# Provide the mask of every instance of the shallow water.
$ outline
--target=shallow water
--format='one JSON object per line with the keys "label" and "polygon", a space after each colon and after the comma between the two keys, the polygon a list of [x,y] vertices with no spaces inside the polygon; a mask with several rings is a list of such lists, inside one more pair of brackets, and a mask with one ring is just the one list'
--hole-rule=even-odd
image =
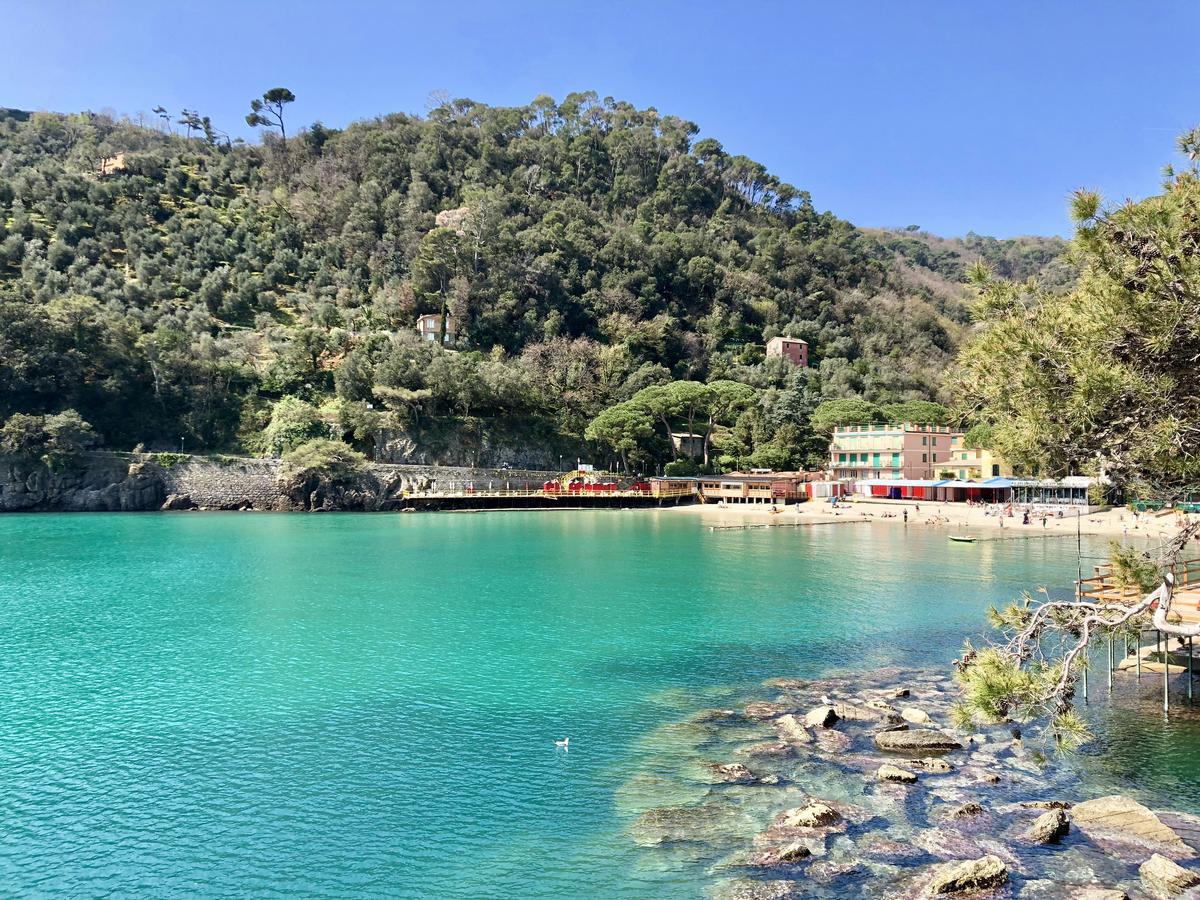
{"label": "shallow water", "polygon": [[[815,677],[835,669],[949,663],[965,634],[979,630],[984,608],[1037,583],[1068,591],[1076,568],[1075,540],[1057,537],[952,545],[940,531],[872,524],[711,532],[692,516],[669,512],[568,512],[418,515],[126,514],[8,516],[0,523],[0,891],[144,894],[290,894],[424,896],[695,896],[707,880],[704,864],[664,864],[629,838],[630,819],[655,789],[654,771],[671,769],[669,725],[777,675]],[[1132,713],[1127,703],[1082,763],[1104,783],[1156,795],[1163,784],[1173,806],[1200,808],[1195,724]],[[1152,768],[1140,761],[1146,740],[1175,748]],[[552,740],[570,734],[571,752],[556,750]],[[1105,703],[1101,679],[1092,706]]]}

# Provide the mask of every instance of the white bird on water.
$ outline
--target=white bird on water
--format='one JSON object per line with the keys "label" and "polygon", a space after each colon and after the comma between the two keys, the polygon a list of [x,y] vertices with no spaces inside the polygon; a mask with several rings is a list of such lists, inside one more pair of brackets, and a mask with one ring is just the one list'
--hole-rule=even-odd
{"label": "white bird on water", "polygon": [[567,737],[562,740],[555,740],[555,745],[565,750],[569,751],[569,737]]}
{"label": "white bird on water", "polygon": [[834,705],[834,701],[827,695],[822,695],[821,700],[822,704],[829,706]]}

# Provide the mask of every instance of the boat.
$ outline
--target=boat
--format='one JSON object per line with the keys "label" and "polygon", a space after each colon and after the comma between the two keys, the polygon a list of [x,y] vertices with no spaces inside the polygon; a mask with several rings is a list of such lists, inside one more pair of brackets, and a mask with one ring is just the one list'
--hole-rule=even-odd
{"label": "boat", "polygon": [[950,541],[959,542],[972,543],[976,541],[975,537],[964,535],[948,535]]}

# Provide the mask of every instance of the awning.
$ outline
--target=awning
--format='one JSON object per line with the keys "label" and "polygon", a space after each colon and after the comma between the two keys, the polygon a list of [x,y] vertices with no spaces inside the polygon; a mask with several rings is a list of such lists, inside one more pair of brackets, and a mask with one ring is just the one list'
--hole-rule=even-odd
{"label": "awning", "polygon": [[1011,488],[1013,485],[1013,481],[1009,479],[1001,477],[994,477],[983,482],[980,486],[988,488]]}
{"label": "awning", "polygon": [[860,480],[856,483],[872,487],[934,487],[942,483],[931,480],[887,479],[870,479],[866,480]]}

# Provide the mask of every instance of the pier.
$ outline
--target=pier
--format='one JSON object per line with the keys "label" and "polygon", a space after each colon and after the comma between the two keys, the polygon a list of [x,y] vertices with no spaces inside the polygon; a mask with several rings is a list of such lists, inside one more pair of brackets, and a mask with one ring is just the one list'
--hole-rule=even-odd
{"label": "pier", "polygon": [[468,511],[546,509],[641,509],[667,507],[688,504],[696,501],[696,494],[692,490],[674,489],[648,491],[637,489],[603,491],[489,488],[485,489],[466,487],[457,490],[445,491],[406,491],[395,506],[399,511]]}
{"label": "pier", "polygon": [[[1106,665],[1108,685],[1111,692],[1115,672],[1134,672],[1139,679],[1145,674],[1162,675],[1162,702],[1164,714],[1170,711],[1170,681],[1173,675],[1184,679],[1188,704],[1193,703],[1196,666],[1193,638],[1164,634],[1157,629],[1135,626],[1125,634],[1108,636]],[[1173,570],[1176,580],[1171,607],[1170,622],[1185,625],[1200,624],[1200,558],[1179,562]],[[1113,573],[1111,563],[1094,567],[1094,576],[1080,579],[1077,586],[1079,599],[1100,603],[1130,604],[1142,598],[1144,593],[1140,587],[1119,584]],[[1086,671],[1083,680],[1083,698],[1087,699],[1087,676]]]}

